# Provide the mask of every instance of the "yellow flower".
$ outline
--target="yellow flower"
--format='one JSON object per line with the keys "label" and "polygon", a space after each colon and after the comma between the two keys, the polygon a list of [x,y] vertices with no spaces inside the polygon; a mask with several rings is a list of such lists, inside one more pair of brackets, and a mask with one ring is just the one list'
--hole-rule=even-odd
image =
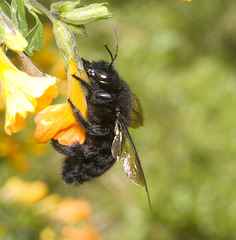
{"label": "yellow flower", "polygon": [[10,135],[18,131],[22,128],[28,113],[36,113],[42,110],[51,103],[52,99],[56,97],[58,93],[56,87],[54,86],[57,81],[55,77],[32,77],[24,72],[18,70],[11,62],[4,53],[0,47],[0,82],[2,86],[3,97],[6,104],[6,114],[5,129],[6,133]]}
{"label": "yellow flower", "polygon": [[193,0],[181,0],[187,2],[191,2]]}
{"label": "yellow flower", "polygon": [[[67,103],[54,105],[49,106],[41,112],[36,115],[35,121],[37,126],[34,135],[36,142],[41,143],[45,143],[52,139],[56,139],[60,144],[65,145],[71,145],[77,142],[83,144],[85,140],[85,131],[78,123],[73,114],[71,107],[68,102]],[[67,73],[68,77],[68,96],[76,107],[77,107],[85,118],[87,118],[87,108],[86,101],[84,93],[80,84],[72,75],[74,74],[78,76],[78,70],[72,58],[69,64]],[[82,78],[86,80],[87,76],[84,72],[80,72]]]}
{"label": "yellow flower", "polygon": [[48,228],[44,228],[40,233],[40,240],[53,240],[57,239],[55,231],[53,229],[46,227]]}
{"label": "yellow flower", "polygon": [[36,202],[37,202],[46,196],[48,192],[48,188],[46,184],[40,181],[29,182],[25,182],[22,180],[16,177],[12,177],[8,179],[6,183],[2,189],[2,194],[3,200],[10,203],[13,202],[18,202],[23,204],[24,205],[30,205]]}

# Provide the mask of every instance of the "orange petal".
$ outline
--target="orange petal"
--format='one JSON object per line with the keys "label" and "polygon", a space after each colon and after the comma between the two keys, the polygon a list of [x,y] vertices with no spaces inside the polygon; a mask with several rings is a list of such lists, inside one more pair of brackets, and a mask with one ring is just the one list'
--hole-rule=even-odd
{"label": "orange petal", "polygon": [[76,107],[76,108],[80,110],[81,114],[86,118],[87,118],[87,105],[85,95],[86,95],[86,91],[81,85],[79,81],[75,79],[72,75],[75,75],[82,78],[83,80],[88,81],[88,77],[87,77],[86,73],[81,71],[79,72],[77,67],[72,58],[69,64],[67,72],[68,84],[68,98],[70,98],[70,99]]}
{"label": "orange petal", "polygon": [[46,89],[45,90],[44,95],[40,96],[42,97],[36,98],[37,101],[37,105],[35,109],[35,113],[37,113],[41,111],[45,108],[50,105],[54,97],[55,98],[58,94],[58,90],[55,86],[51,85],[53,86],[50,86]]}
{"label": "orange petal", "polygon": [[60,144],[66,145],[70,145],[78,142],[81,144],[83,144],[85,140],[85,130],[81,127],[80,127],[75,118],[72,111],[71,106],[68,103],[64,104],[50,105],[41,112],[36,115],[35,119],[36,125],[37,123],[36,129],[34,135],[36,142],[41,143],[45,143],[52,139],[57,139]]}
{"label": "orange petal", "polygon": [[63,145],[70,145],[75,143],[78,142],[81,144],[83,144],[85,140],[85,129],[83,129],[80,125],[76,124],[75,125],[68,127],[70,128],[64,129],[60,131],[55,135],[53,139],[59,140],[58,141],[59,143]]}

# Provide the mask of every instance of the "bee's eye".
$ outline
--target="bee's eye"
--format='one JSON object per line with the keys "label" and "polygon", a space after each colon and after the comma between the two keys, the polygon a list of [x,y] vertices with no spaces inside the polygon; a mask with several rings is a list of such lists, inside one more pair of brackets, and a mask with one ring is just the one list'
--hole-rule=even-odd
{"label": "bee's eye", "polygon": [[96,70],[94,71],[94,75],[96,79],[97,80],[103,82],[103,81],[108,82],[110,77],[112,76],[109,76],[110,74],[104,71],[100,70]]}
{"label": "bee's eye", "polygon": [[109,72],[101,70],[96,70],[93,72],[93,76],[96,81],[97,81],[101,88],[106,89],[115,90],[119,88],[120,84],[120,80],[117,74],[112,72]]}

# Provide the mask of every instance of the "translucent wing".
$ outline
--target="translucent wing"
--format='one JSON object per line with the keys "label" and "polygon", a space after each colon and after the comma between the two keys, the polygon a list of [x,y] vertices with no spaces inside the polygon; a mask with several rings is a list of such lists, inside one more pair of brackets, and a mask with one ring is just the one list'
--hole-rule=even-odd
{"label": "translucent wing", "polygon": [[111,150],[112,152],[113,157],[118,160],[118,159],[122,152],[123,145],[125,138],[125,137],[122,131],[122,127],[120,123],[118,122],[120,121],[116,121],[115,130],[114,129],[115,135],[114,139],[113,141]]}
{"label": "translucent wing", "polygon": [[145,185],[144,184],[144,180],[139,167],[135,158],[134,152],[130,149],[132,148],[130,142],[127,140],[126,140],[123,147],[121,155],[118,158],[118,160],[122,160],[124,161],[123,165],[124,169],[124,171],[134,184],[141,186]]}
{"label": "translucent wing", "polygon": [[117,120],[115,128],[115,135],[112,146],[112,152],[113,156],[117,159],[117,161],[123,160],[124,161],[123,165],[124,169],[124,171],[134,184],[141,186],[145,186],[146,191],[148,196],[149,203],[151,206],[150,202],[150,199],[148,190],[143,170],[141,164],[141,163],[136,150],[133,142],[128,130],[126,126],[122,121],[123,120]]}
{"label": "translucent wing", "polygon": [[141,104],[139,100],[136,96],[136,95],[132,93],[131,98],[131,104],[132,108],[131,115],[131,123],[129,127],[133,128],[137,128],[143,125],[143,116]]}

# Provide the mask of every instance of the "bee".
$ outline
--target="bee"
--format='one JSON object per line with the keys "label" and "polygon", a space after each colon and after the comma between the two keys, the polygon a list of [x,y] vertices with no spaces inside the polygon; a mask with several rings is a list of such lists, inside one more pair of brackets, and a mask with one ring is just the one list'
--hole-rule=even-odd
{"label": "bee", "polygon": [[68,100],[78,124],[82,126],[86,131],[86,141],[82,144],[76,143],[72,145],[60,145],[57,140],[51,140],[55,149],[66,156],[62,173],[62,178],[65,183],[73,183],[77,185],[81,185],[85,182],[93,180],[104,173],[111,168],[116,161],[123,161],[124,171],[134,184],[144,186],[147,193],[149,203],[150,205],[150,199],[147,185],[141,163],[133,141],[127,127],[137,128],[143,124],[143,116],[140,102],[136,96],[131,91],[129,86],[119,75],[113,66],[114,61],[117,57],[118,47],[117,37],[115,31],[114,32],[116,47],[115,57],[111,52],[105,43],[104,44],[111,58],[111,62],[102,61],[94,62],[90,62],[82,58],[84,67],[89,79],[89,83],[74,74],[73,76],[87,91],[86,101],[88,118],[87,121],[69,98]]}

